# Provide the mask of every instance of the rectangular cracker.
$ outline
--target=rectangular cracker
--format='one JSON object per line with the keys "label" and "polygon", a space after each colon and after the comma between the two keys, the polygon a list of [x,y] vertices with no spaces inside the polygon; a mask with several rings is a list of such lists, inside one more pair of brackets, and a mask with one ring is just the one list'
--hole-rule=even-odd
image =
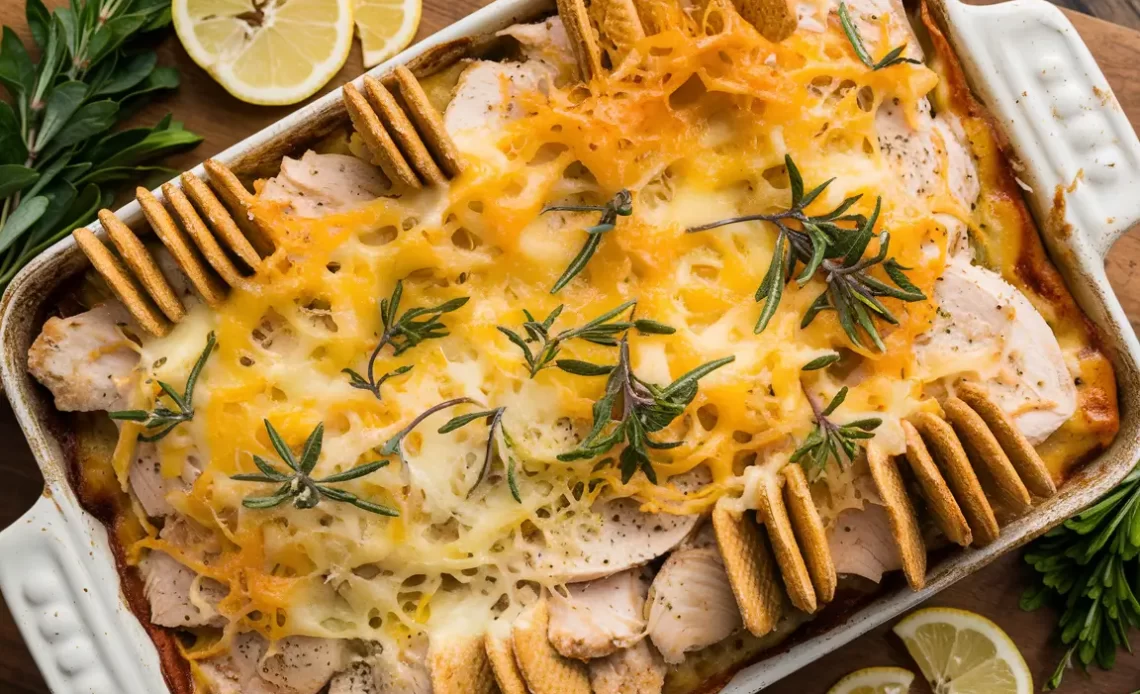
{"label": "rectangular cracker", "polygon": [[776,573],[776,561],[757,523],[745,514],[739,514],[729,508],[723,498],[713,509],[712,521],[720,553],[745,626],[755,636],[760,637],[774,630],[782,614],[784,603]]}
{"label": "rectangular cracker", "polygon": [[132,316],[143,329],[156,336],[162,337],[169,333],[171,326],[144,296],[122,264],[89,229],[82,227],[73,231],[72,234],[78,245],[91,262],[97,272],[103,277],[114,294],[126,307]]}
{"label": "rectangular cracker", "polygon": [[217,307],[223,302],[226,296],[225,288],[203,262],[188,241],[182,231],[158,199],[145,188],[139,187],[136,191],[136,197],[150,225],[195,289],[209,307]]}
{"label": "rectangular cracker", "polygon": [[422,86],[411,70],[403,66],[397,66],[392,74],[406,113],[414,124],[421,138],[433,155],[434,159],[446,176],[453,178],[462,173],[463,163],[459,151],[447,131],[440,113],[431,103]]}
{"label": "rectangular cracker", "polygon": [[185,309],[169,283],[162,273],[150,252],[129,227],[128,227],[109,210],[99,210],[98,217],[120,256],[152,300],[171,322],[178,323],[185,317]]}
{"label": "rectangular cracker", "polygon": [[422,184],[369,103],[352,82],[344,85],[344,100],[354,128],[364,140],[373,156],[374,161],[393,185],[416,189],[422,188]]}
{"label": "rectangular cracker", "polygon": [[442,171],[433,159],[428,149],[408,117],[398,104],[395,98],[380,81],[367,75],[364,79],[365,95],[367,100],[392,138],[425,185],[442,185],[447,180]]}

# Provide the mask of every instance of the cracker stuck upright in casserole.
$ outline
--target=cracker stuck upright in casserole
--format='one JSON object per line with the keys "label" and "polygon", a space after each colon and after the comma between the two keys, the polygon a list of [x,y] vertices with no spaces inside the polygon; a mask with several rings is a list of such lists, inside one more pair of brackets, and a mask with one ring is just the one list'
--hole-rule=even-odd
{"label": "cracker stuck upright in casserole", "polygon": [[812,618],[870,598],[886,573],[899,571],[913,589],[924,586],[929,549],[986,544],[1063,484],[1071,469],[1110,443],[1118,428],[1114,374],[1096,333],[1048,261],[992,122],[967,89],[955,56],[933,22],[887,0],[815,1],[559,0],[557,15],[503,29],[461,60],[427,76],[402,67],[344,88],[348,123],[249,188],[221,162],[138,198],[155,236],[140,236],[104,210],[110,246],[85,229],[76,236],[95,268],[81,294],[89,311],[48,320],[29,353],[29,369],[52,393],[60,411],[106,411],[118,427],[113,456],[89,462],[112,480],[117,536],[141,578],[151,625],[177,631],[192,685],[199,693],[330,694],[521,692],[534,694],[708,691]]}

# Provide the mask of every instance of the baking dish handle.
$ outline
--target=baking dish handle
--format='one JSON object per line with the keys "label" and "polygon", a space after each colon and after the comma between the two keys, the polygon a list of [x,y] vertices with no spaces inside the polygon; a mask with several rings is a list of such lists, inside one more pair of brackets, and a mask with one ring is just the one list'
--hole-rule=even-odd
{"label": "baking dish handle", "polygon": [[1044,0],[1019,0],[986,6],[966,5],[956,0],[943,0],[951,40],[976,91],[1008,135],[1016,153],[1041,165],[1019,173],[1020,182],[1029,188],[1034,210],[1048,231],[1065,236],[1074,231],[1100,260],[1118,238],[1140,218],[1140,142],[1095,60],[1068,18],[1057,8]]}
{"label": "baking dish handle", "polygon": [[53,499],[51,486],[33,508],[0,535],[0,590],[52,694],[151,694],[168,691],[152,648],[149,655],[131,646],[150,643],[146,633],[120,597],[118,574],[112,562],[106,540],[100,524],[78,512],[68,513]]}

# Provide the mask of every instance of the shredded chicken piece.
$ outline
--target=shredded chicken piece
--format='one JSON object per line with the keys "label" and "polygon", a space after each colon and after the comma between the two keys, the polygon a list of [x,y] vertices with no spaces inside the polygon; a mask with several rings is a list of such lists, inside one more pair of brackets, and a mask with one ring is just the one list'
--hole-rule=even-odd
{"label": "shredded chicken piece", "polygon": [[631,569],[594,582],[574,584],[567,587],[567,595],[553,593],[550,604],[549,640],[556,650],[565,657],[586,660],[608,656],[643,639],[645,626],[644,609],[649,585],[639,569]]}
{"label": "shredded chicken piece", "polygon": [[202,577],[164,552],[152,550],[138,565],[144,581],[144,593],[150,604],[150,621],[157,625],[175,628],[206,626],[221,627],[225,625],[226,620],[218,614],[215,607],[229,592],[224,586],[216,581]]}
{"label": "shredded chicken piece", "polygon": [[388,182],[377,168],[352,155],[334,154],[321,154],[307,150],[300,160],[284,157],[279,174],[268,180],[260,194],[265,199],[287,202],[294,213],[303,217],[312,217],[348,210],[368,203],[384,195],[388,189]]}
{"label": "shredded chicken piece", "polygon": [[828,536],[830,550],[837,573],[863,576],[877,583],[881,580],[883,573],[902,568],[902,563],[885,507],[872,502],[866,502],[862,509],[848,509],[839,514]]}
{"label": "shredded chicken piece", "polygon": [[213,694],[317,694],[329,681],[335,672],[343,667],[346,654],[344,642],[339,640],[297,636],[285,638],[271,645],[264,637],[252,632],[246,632],[235,637],[229,653],[199,662],[199,671]]}
{"label": "shredded chicken piece", "polygon": [[724,639],[742,626],[742,619],[719,552],[714,549],[682,549],[671,554],[652,583],[649,597],[650,603],[648,619],[649,637],[668,663],[681,663],[686,652],[703,648]]}

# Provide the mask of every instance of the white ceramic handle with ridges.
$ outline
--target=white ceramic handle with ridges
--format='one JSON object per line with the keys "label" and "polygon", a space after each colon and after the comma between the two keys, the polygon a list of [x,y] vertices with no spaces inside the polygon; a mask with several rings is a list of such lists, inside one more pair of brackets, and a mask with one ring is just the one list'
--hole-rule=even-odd
{"label": "white ceramic handle with ridges", "polygon": [[1089,250],[1102,257],[1120,235],[1140,219],[1140,142],[1089,50],[1062,11],[1044,0],[1018,0],[990,6],[967,6],[957,0],[945,0],[951,38],[979,94],[1022,158],[1048,165],[1032,173],[1026,171],[1021,180],[1032,188],[1031,197],[1040,220],[1052,213],[1058,185],[1064,192],[1064,220],[1089,244]]}
{"label": "white ceramic handle with ridges", "polygon": [[[66,511],[47,493],[23,516],[0,535],[0,590],[38,666],[53,694],[154,694],[168,691],[161,673],[155,650],[136,652],[128,644],[149,644],[149,639],[120,596],[118,575],[110,559],[110,550],[92,545],[106,544],[105,535],[90,517],[65,517]],[[83,537],[78,528],[90,528],[95,539]],[[142,632],[128,635],[126,631]]]}

